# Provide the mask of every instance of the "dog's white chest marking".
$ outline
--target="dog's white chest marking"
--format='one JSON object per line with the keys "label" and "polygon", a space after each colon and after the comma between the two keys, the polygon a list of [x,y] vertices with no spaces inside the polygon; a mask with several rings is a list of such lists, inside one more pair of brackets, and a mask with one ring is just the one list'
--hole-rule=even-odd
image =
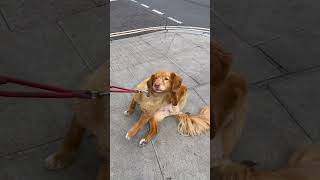
{"label": "dog's white chest marking", "polygon": [[180,110],[178,106],[174,106],[171,104],[169,104],[161,108],[156,112],[154,117],[158,119],[160,121],[166,117],[177,114],[181,111]]}

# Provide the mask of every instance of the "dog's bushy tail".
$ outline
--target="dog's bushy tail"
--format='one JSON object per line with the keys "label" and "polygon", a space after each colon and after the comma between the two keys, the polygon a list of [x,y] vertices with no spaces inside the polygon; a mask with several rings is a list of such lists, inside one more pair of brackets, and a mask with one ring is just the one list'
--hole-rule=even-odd
{"label": "dog's bushy tail", "polygon": [[179,123],[177,129],[180,134],[186,136],[193,136],[200,135],[207,132],[210,128],[210,108],[209,106],[205,106],[198,114],[191,115],[193,114],[183,113],[179,114],[175,116],[179,121]]}

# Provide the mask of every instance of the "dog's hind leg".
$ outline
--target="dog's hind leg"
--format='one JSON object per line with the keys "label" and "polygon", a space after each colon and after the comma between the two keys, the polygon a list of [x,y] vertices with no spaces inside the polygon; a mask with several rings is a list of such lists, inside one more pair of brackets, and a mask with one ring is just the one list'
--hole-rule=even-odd
{"label": "dog's hind leg", "polygon": [[128,110],[127,110],[123,113],[126,115],[131,115],[135,110],[135,108],[137,103],[133,98],[129,106]]}
{"label": "dog's hind leg", "polygon": [[139,146],[143,146],[147,144],[158,134],[159,130],[159,124],[157,120],[158,119],[153,118],[149,121],[150,129],[148,135],[144,138],[140,140],[139,145]]}
{"label": "dog's hind leg", "polygon": [[63,168],[69,164],[73,159],[78,150],[82,140],[85,129],[77,123],[75,117],[72,121],[71,125],[64,139],[63,143],[58,150],[58,151],[49,156],[46,160],[46,166],[47,168],[52,170],[59,169]]}
{"label": "dog's hind leg", "polygon": [[140,118],[128,132],[126,135],[126,139],[129,140],[137,134],[150,119],[150,115],[146,113],[143,113],[140,117]]}

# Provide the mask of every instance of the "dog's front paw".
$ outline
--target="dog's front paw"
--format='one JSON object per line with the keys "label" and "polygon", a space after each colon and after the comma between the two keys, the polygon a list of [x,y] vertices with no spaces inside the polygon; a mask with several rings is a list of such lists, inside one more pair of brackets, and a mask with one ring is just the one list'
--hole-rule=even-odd
{"label": "dog's front paw", "polygon": [[50,170],[56,170],[64,168],[69,165],[72,161],[73,159],[73,155],[68,156],[64,156],[57,154],[59,153],[55,153],[49,156],[45,159],[45,167]]}
{"label": "dog's front paw", "polygon": [[139,143],[139,147],[143,147],[148,144],[146,140],[144,138],[142,139],[141,139]]}
{"label": "dog's front paw", "polygon": [[125,137],[127,140],[130,140],[131,138],[128,133],[127,133]]}
{"label": "dog's front paw", "polygon": [[126,110],[125,112],[124,110],[124,115],[128,116],[129,114],[130,113]]}

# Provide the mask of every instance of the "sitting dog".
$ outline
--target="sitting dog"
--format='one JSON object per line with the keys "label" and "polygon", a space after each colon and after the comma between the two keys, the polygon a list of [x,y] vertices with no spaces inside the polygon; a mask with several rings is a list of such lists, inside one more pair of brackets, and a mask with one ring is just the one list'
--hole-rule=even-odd
{"label": "sitting dog", "polygon": [[182,78],[173,72],[161,71],[154,74],[137,85],[136,89],[143,91],[148,91],[147,95],[142,93],[134,94],[128,110],[124,112],[127,115],[131,115],[135,110],[136,105],[139,104],[143,113],[136,124],[130,129],[125,137],[129,140],[133,137],[149,122],[150,128],[149,133],[144,138],[140,140],[139,145],[143,146],[150,142],[159,132],[159,123],[165,118],[169,116],[174,116],[180,121],[179,128],[179,132],[190,135],[197,135],[209,129],[210,123],[209,111],[203,110],[197,115],[191,115],[183,113],[182,111],[187,102],[188,96],[188,90],[186,86],[182,81]]}
{"label": "sitting dog", "polygon": [[[85,130],[88,130],[94,135],[97,145],[98,154],[99,153],[103,160],[97,180],[106,180],[109,175],[109,169],[107,164],[109,159],[109,150],[108,146],[109,142],[109,129],[106,115],[109,111],[106,106],[109,101],[109,97],[103,96],[105,97],[99,97],[95,99],[84,99],[78,100],[76,104],[74,109],[75,113],[70,127],[65,137],[62,145],[56,152],[49,156],[46,160],[46,167],[49,169],[54,170],[62,168],[68,165],[72,160],[76,154],[78,150],[82,140]],[[90,76],[86,82],[82,87],[82,89],[86,90],[105,91],[109,83],[107,77],[107,64],[104,64],[94,73]]]}
{"label": "sitting dog", "polygon": [[215,40],[211,45],[211,60],[212,64],[211,71],[213,71],[212,83],[213,97],[213,112],[215,124],[211,127],[212,129],[210,136],[211,142],[211,165],[215,166],[221,163],[226,159],[228,159],[236,144],[239,140],[242,130],[245,124],[245,118],[247,106],[246,104],[247,98],[247,92],[248,92],[246,80],[239,74],[231,71],[232,58],[230,54],[225,52],[220,45]]}
{"label": "sitting dog", "polygon": [[301,148],[295,152],[293,154],[288,161],[287,165],[277,170],[266,172],[258,171],[254,169],[255,163],[248,161],[244,161],[239,163],[235,162],[227,161],[214,168],[214,172],[213,179],[218,180],[316,180],[320,179],[320,144],[313,144],[309,145],[306,145]]}

